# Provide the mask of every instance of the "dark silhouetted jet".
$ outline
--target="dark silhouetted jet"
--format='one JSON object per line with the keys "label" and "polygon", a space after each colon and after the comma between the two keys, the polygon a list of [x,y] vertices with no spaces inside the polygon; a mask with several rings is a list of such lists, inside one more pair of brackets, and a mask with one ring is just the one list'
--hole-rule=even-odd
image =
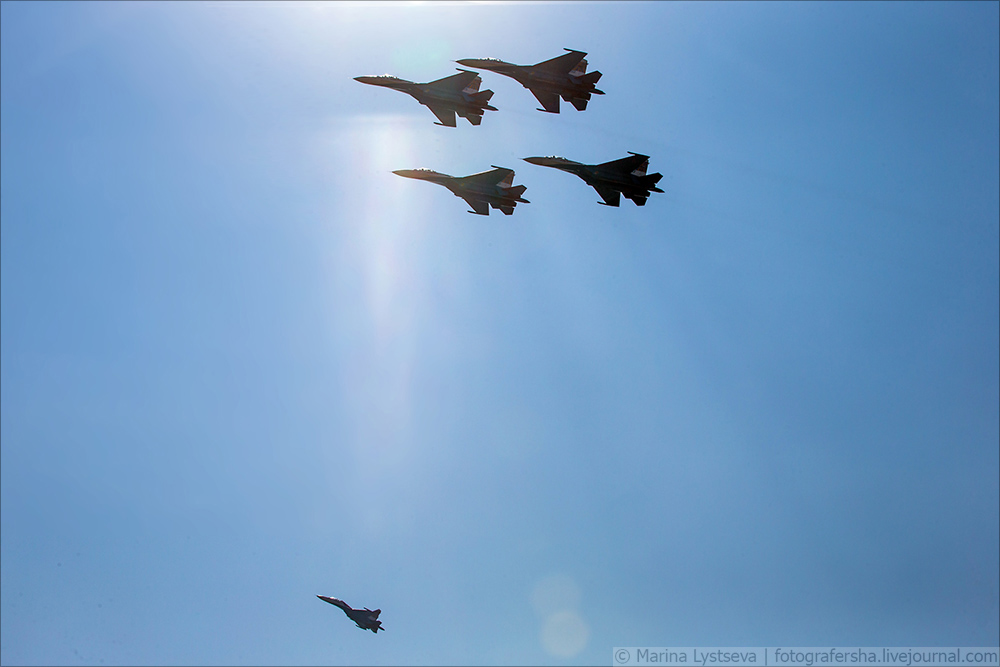
{"label": "dark silhouetted jet", "polygon": [[490,70],[517,80],[535,96],[544,108],[538,110],[553,113],[560,113],[560,97],[581,111],[585,110],[592,94],[604,95],[603,91],[596,89],[595,84],[603,75],[599,72],[586,73],[587,62],[584,58],[587,54],[583,52],[566,49],[569,53],[534,65],[526,66],[515,65],[496,59],[463,59],[456,62],[467,67]]}
{"label": "dark silhouetted jet", "polygon": [[651,192],[663,193],[655,184],[663,177],[658,173],[646,175],[649,157],[632,152],[630,157],[595,165],[588,165],[558,157],[534,157],[524,158],[528,163],[555,168],[575,174],[595,189],[604,201],[599,203],[618,208],[620,201],[620,194],[631,200],[638,206],[644,206]]}
{"label": "dark silhouetted jet", "polygon": [[426,83],[415,83],[388,75],[355,77],[356,81],[368,84],[387,87],[407,93],[431,110],[440,122],[436,123],[443,126],[456,127],[455,113],[464,118],[474,125],[479,125],[482,121],[484,110],[497,111],[495,107],[489,105],[489,101],[494,93],[489,90],[479,91],[481,79],[477,73],[466,70],[459,70],[459,74]]}
{"label": "dark silhouetted jet", "polygon": [[316,595],[320,599],[341,608],[350,619],[355,622],[358,627],[364,630],[369,630],[377,634],[378,630],[382,629],[382,623],[378,619],[380,612],[380,608],[373,611],[367,608],[361,609],[354,609],[341,600],[334,598],[321,595]]}
{"label": "dark silhouetted jet", "polygon": [[506,215],[511,215],[517,203],[531,203],[521,197],[526,189],[524,185],[512,186],[514,170],[494,166],[493,170],[464,177],[454,177],[427,169],[396,170],[392,173],[405,177],[430,181],[446,187],[456,196],[465,200],[473,210],[468,212],[482,215],[489,215],[489,206],[500,210]]}

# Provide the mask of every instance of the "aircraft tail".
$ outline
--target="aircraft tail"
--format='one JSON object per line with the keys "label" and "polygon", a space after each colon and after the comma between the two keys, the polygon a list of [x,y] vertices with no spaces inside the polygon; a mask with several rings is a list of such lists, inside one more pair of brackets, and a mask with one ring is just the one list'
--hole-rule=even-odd
{"label": "aircraft tail", "polygon": [[647,175],[640,177],[640,185],[645,188],[657,192],[663,192],[662,190],[656,187],[656,185],[662,177],[662,174],[658,173]]}
{"label": "aircraft tail", "polygon": [[506,194],[511,197],[518,201],[529,203],[520,196],[527,190],[526,186],[522,185],[506,188]]}
{"label": "aircraft tail", "polygon": [[487,105],[494,94],[494,91],[490,90],[486,90],[470,95],[471,101],[477,104]]}
{"label": "aircraft tail", "polygon": [[587,84],[595,84],[599,81],[602,76],[602,72],[596,71],[588,74],[581,75],[577,79],[580,83]]}

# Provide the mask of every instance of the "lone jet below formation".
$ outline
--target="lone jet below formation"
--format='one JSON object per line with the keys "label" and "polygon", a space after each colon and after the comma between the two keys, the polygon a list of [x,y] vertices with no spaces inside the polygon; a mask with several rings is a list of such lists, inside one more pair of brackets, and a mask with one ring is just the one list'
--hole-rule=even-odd
{"label": "lone jet below formation", "polygon": [[396,170],[392,172],[403,177],[429,181],[446,187],[456,196],[465,200],[472,209],[470,213],[481,215],[489,215],[490,206],[501,211],[506,215],[511,215],[517,203],[531,203],[521,197],[526,189],[524,185],[512,186],[514,170],[494,166],[493,170],[462,177],[454,177],[427,169]]}
{"label": "lone jet below formation", "polygon": [[644,206],[651,192],[663,193],[655,184],[663,177],[661,173],[646,175],[650,157],[630,152],[632,156],[596,165],[587,165],[560,157],[530,157],[523,160],[533,164],[555,168],[575,174],[595,189],[604,201],[599,203],[617,208],[620,203],[620,194],[631,200],[638,206]]}
{"label": "lone jet below formation", "polygon": [[378,630],[382,629],[384,631],[378,618],[381,609],[377,609],[373,611],[367,608],[361,609],[354,609],[341,600],[334,598],[321,595],[316,595],[320,599],[341,608],[350,619],[355,622],[358,627],[364,630],[370,630],[377,634]]}
{"label": "lone jet below formation", "polygon": [[484,110],[497,111],[495,107],[489,105],[489,101],[494,93],[489,90],[479,91],[481,78],[477,73],[466,70],[459,70],[459,74],[426,83],[416,83],[388,75],[355,77],[356,81],[372,85],[382,86],[405,92],[430,109],[440,122],[434,124],[450,127],[456,127],[455,113],[464,118],[474,125],[479,125],[482,121]]}
{"label": "lone jet below formation", "polygon": [[516,65],[492,58],[482,59],[466,59],[455,61],[463,66],[489,70],[515,79],[531,92],[542,105],[541,112],[560,113],[560,96],[580,111],[585,110],[592,94],[604,95],[603,91],[596,89],[595,85],[602,75],[599,71],[586,74],[587,62],[584,58],[587,54],[583,52],[566,49],[569,53],[534,65],[526,66]]}

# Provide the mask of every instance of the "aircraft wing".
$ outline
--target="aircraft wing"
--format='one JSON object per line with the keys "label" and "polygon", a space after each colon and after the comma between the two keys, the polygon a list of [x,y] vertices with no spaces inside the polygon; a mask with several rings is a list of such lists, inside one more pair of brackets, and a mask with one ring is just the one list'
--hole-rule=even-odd
{"label": "aircraft wing", "polygon": [[429,108],[439,120],[442,125],[449,127],[456,127],[456,119],[455,110],[453,109],[437,106],[427,105]]}
{"label": "aircraft wing", "polygon": [[503,187],[510,187],[513,181],[514,171],[510,169],[497,167],[490,171],[475,174],[462,178],[464,182],[469,184],[473,183],[479,185],[499,185]]}
{"label": "aircraft wing", "polygon": [[558,94],[554,92],[540,91],[533,88],[528,88],[541,104],[544,110],[545,111],[551,113],[559,113],[560,105],[560,99]]}
{"label": "aircraft wing", "polygon": [[[568,75],[584,58],[587,54],[584,52],[569,50],[569,53],[535,64],[532,68],[536,70],[543,70],[550,73]],[[583,65],[585,70],[586,64]]]}
{"label": "aircraft wing", "polygon": [[596,185],[593,185],[594,188],[602,198],[607,206],[617,207],[620,205],[620,191]]}
{"label": "aircraft wing", "polygon": [[644,176],[648,167],[649,157],[644,155],[633,154],[629,157],[600,164],[598,166],[618,171],[623,174],[633,174],[637,176]]}
{"label": "aircraft wing", "polygon": [[[470,92],[474,92],[478,91],[481,80],[478,73],[465,70],[460,70],[458,74],[447,77],[430,82],[427,85],[443,90],[459,92],[463,91]],[[469,87],[473,90],[468,91]]]}
{"label": "aircraft wing", "polygon": [[474,199],[470,197],[465,197],[461,197],[466,201],[473,210],[471,212],[480,215],[489,215],[489,206],[488,202],[482,199]]}

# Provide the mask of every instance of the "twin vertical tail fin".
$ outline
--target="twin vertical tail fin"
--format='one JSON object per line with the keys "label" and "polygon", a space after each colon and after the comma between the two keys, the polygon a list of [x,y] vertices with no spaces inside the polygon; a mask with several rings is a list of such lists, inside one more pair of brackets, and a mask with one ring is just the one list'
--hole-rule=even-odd
{"label": "twin vertical tail fin", "polygon": [[481,77],[477,76],[470,81],[462,91],[464,93],[470,95],[476,94],[479,90],[481,82]]}

